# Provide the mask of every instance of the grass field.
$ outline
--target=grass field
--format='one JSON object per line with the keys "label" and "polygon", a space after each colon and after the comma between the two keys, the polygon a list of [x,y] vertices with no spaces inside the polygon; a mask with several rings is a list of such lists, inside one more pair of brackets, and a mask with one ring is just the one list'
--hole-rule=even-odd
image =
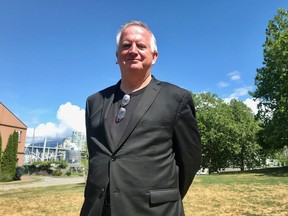
{"label": "grass field", "polygon": [[[251,172],[239,173],[233,173],[206,175],[198,175],[184,200],[186,216],[226,216],[230,215],[261,216],[288,216],[288,167],[276,169],[259,170]],[[0,215],[4,216],[8,215],[35,216],[49,215],[54,216],[71,216],[78,215],[83,201],[83,196],[84,184],[77,184],[75,185],[22,189],[4,191],[0,191]]]}

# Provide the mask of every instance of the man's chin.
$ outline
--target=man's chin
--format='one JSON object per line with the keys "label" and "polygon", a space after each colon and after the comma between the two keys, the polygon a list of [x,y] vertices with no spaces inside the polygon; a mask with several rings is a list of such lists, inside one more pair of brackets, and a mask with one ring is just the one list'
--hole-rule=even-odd
{"label": "man's chin", "polygon": [[142,68],[142,64],[141,66],[138,61],[137,63],[135,62],[126,62],[125,66],[126,64],[126,68],[133,69],[137,69],[135,70],[140,69]]}

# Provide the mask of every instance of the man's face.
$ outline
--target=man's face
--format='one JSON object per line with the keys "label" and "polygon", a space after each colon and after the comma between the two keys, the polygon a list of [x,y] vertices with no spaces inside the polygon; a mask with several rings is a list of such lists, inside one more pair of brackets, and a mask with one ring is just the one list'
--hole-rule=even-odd
{"label": "man's face", "polygon": [[150,71],[151,66],[156,62],[158,55],[157,51],[151,51],[151,35],[146,29],[139,26],[130,26],[125,28],[120,39],[118,47],[116,54],[118,63],[120,66],[122,73],[134,71],[142,71],[146,73]]}

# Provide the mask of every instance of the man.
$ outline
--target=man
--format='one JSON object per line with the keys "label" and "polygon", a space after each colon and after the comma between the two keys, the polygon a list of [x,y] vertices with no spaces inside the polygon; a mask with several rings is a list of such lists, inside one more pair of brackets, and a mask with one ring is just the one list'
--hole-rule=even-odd
{"label": "man", "polygon": [[146,25],[141,22],[132,21],[122,27],[117,36],[117,49],[116,54],[121,73],[121,79],[117,84],[88,97],[86,107],[86,118],[87,140],[89,155],[89,170],[85,192],[85,200],[81,212],[81,216],[104,216],[108,215],[117,216],[184,216],[182,200],[200,167],[201,160],[200,139],[195,118],[195,111],[190,92],[168,83],[158,81],[151,74],[152,65],[156,62],[158,55],[155,37]]}

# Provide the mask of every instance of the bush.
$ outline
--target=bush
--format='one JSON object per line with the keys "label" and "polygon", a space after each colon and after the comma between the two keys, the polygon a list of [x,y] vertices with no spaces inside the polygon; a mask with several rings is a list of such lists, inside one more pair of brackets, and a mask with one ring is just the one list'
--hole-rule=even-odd
{"label": "bush", "polygon": [[13,176],[13,180],[21,180],[21,176],[23,175],[24,169],[23,167],[19,166],[16,168],[16,172],[14,178]]}
{"label": "bush", "polygon": [[24,174],[29,174],[29,175],[37,173],[36,172],[36,166],[33,164],[29,165],[25,165],[23,166],[24,168]]}
{"label": "bush", "polygon": [[68,165],[68,163],[67,162],[49,161],[45,161],[43,162],[33,162],[32,164],[26,165],[24,166],[25,170],[24,173],[28,174],[45,175],[55,175],[53,174],[55,170],[56,169],[61,171],[61,172],[60,176],[62,173],[61,169],[65,169]]}
{"label": "bush", "polygon": [[18,144],[18,134],[15,130],[14,133],[9,136],[7,145],[3,153],[1,160],[1,164],[0,181],[12,181],[16,173],[17,154]]}
{"label": "bush", "polygon": [[72,173],[71,170],[67,170],[69,171],[66,171],[65,175],[70,176],[71,176]]}
{"label": "bush", "polygon": [[59,169],[57,169],[53,171],[52,174],[54,176],[61,176],[63,172]]}
{"label": "bush", "polygon": [[56,165],[58,165],[58,168],[63,169],[67,168],[68,166],[68,162],[57,162]]}
{"label": "bush", "polygon": [[0,177],[0,182],[7,182],[11,181],[11,178],[9,174],[9,176],[5,174],[1,174]]}

